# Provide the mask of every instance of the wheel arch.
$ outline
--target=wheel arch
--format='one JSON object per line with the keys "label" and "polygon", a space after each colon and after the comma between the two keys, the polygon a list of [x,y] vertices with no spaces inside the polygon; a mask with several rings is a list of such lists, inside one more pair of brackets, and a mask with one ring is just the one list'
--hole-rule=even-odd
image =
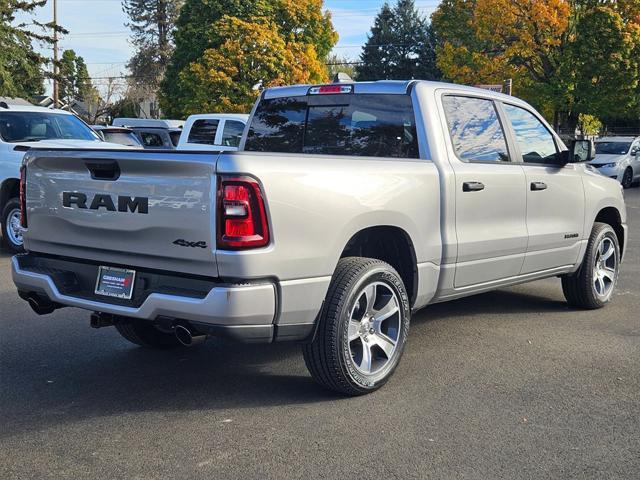
{"label": "wheel arch", "polygon": [[374,258],[384,261],[394,267],[402,279],[412,306],[415,302],[418,290],[418,278],[417,259],[414,245],[409,234],[401,227],[389,225],[382,225],[364,228],[353,235],[343,249],[340,258],[349,257],[363,257]]}
{"label": "wheel arch", "polygon": [[623,254],[625,246],[624,229],[622,225],[622,218],[619,210],[615,207],[611,206],[607,206],[599,210],[593,222],[599,222],[608,224],[614,229],[619,243],[621,257]]}
{"label": "wheel arch", "polygon": [[0,212],[3,210],[8,201],[12,198],[19,196],[19,190],[20,180],[16,178],[10,178],[3,181],[0,187]]}

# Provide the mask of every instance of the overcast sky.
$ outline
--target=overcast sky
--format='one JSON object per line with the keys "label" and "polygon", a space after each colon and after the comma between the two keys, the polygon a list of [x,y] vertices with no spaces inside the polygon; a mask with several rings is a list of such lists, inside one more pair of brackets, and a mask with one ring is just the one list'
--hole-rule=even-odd
{"label": "overcast sky", "polygon": [[[73,49],[86,60],[91,77],[103,77],[122,75],[126,72],[125,64],[132,54],[132,49],[129,43],[129,31],[125,25],[126,19],[121,7],[121,0],[58,0],[58,22],[70,32],[60,42],[60,49]],[[350,59],[356,59],[371,27],[376,14],[385,0],[325,0],[325,7],[332,12],[334,25],[340,36],[335,52]],[[423,15],[430,16],[441,0],[416,0],[416,4]],[[37,12],[37,19],[42,22],[52,21],[52,1],[49,0],[48,5]],[[95,83],[101,84],[97,78]]]}

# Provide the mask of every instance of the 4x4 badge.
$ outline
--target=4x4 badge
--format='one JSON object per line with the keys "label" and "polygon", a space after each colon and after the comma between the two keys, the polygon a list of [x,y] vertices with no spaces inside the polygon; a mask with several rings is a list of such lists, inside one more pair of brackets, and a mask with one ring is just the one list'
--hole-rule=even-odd
{"label": "4x4 badge", "polygon": [[207,248],[207,244],[205,241],[191,242],[187,241],[183,239],[178,239],[173,242],[174,245],[182,246],[180,247],[202,248],[205,249]]}

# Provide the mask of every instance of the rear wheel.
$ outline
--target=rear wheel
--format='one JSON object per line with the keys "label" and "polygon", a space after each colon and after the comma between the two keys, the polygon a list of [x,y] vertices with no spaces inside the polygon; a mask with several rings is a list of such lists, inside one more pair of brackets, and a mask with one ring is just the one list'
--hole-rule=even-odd
{"label": "rear wheel", "polygon": [[20,203],[18,198],[11,198],[6,204],[2,212],[1,225],[2,223],[2,246],[7,249],[13,252],[19,253],[23,251],[23,238],[21,230]]}
{"label": "rear wheel", "polygon": [[115,326],[120,335],[129,341],[137,345],[152,348],[161,349],[165,349],[177,347],[181,345],[175,335],[169,332],[163,332],[147,321],[135,319],[131,319],[127,321],[116,323]]}
{"label": "rear wheel", "polygon": [[631,187],[633,183],[633,172],[630,166],[625,171],[621,182],[624,189],[625,188],[626,189]]}
{"label": "rear wheel", "polygon": [[408,334],[410,317],[409,302],[405,287],[398,273],[387,263],[375,259],[351,257],[341,259],[334,274],[319,321],[318,330],[313,342],[304,346],[305,363],[314,379],[324,387],[348,395],[362,395],[378,389],[388,381],[400,361]]}
{"label": "rear wheel", "polygon": [[611,226],[607,224],[596,222],[593,228],[582,264],[578,272],[572,275],[566,275],[562,277],[562,285],[564,294],[569,304],[580,308],[593,309],[601,308],[610,301],[617,282],[619,271],[620,250],[617,236]]}

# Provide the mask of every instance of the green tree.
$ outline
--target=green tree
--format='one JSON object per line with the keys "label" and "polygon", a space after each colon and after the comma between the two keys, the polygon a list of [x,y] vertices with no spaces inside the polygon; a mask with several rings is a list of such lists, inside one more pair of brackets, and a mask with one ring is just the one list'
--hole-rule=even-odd
{"label": "green tree", "polygon": [[68,103],[72,100],[87,101],[94,98],[96,94],[96,90],[91,81],[86,64],[83,57],[77,55],[74,50],[65,50],[62,55],[60,60],[58,73],[59,77],[59,93],[60,97],[63,101]]}
{"label": "green tree", "polygon": [[362,80],[395,79],[417,79],[432,80],[440,78],[440,74],[436,65],[435,48],[435,41],[430,25],[426,19],[420,15],[413,0],[399,0],[393,9],[386,2],[378,14],[360,57],[361,64],[357,68],[358,78]]}
{"label": "green tree", "polygon": [[129,18],[127,25],[132,31],[132,43],[135,48],[135,53],[128,63],[127,66],[131,73],[131,83],[141,88],[146,92],[151,92],[155,93],[170,61],[173,50],[171,36],[184,0],[123,0],[123,10]]}
{"label": "green tree", "polygon": [[[323,0],[308,0],[303,2],[291,0],[186,0],[176,24],[175,37],[175,50],[161,86],[161,107],[168,116],[183,117],[192,111],[202,111],[221,102],[235,111],[246,108],[257,95],[251,88],[255,83],[255,76],[243,63],[247,56],[252,59],[251,67],[267,76],[258,78],[265,85],[296,81],[319,81],[326,78],[326,69],[323,63],[337,39],[329,14],[322,11]],[[273,48],[281,48],[282,52],[264,50],[261,55],[253,44],[242,44],[243,34],[251,34],[253,38],[259,37]],[[272,70],[270,63],[273,58],[283,58],[286,52],[297,56],[296,62],[286,62],[280,65],[278,71]],[[233,78],[235,83],[227,83],[228,91],[220,90],[221,84],[211,88],[207,83],[214,80],[217,75]],[[233,57],[218,64],[216,51],[241,55],[236,65],[231,65]],[[203,100],[201,89],[207,90],[212,97],[201,108],[193,101],[196,97]],[[268,42],[263,36],[265,25],[272,29]],[[244,92],[239,98],[238,92]]]}
{"label": "green tree", "polygon": [[[15,97],[30,97],[43,93],[44,67],[48,59],[34,50],[33,42],[39,42],[45,44],[51,44],[53,40],[50,35],[53,27],[51,24],[43,24],[35,21],[16,23],[16,16],[26,17],[33,14],[34,10],[47,4],[46,0],[31,1],[21,0],[0,0],[0,95]],[[65,33],[64,29],[57,27],[58,32]]]}

